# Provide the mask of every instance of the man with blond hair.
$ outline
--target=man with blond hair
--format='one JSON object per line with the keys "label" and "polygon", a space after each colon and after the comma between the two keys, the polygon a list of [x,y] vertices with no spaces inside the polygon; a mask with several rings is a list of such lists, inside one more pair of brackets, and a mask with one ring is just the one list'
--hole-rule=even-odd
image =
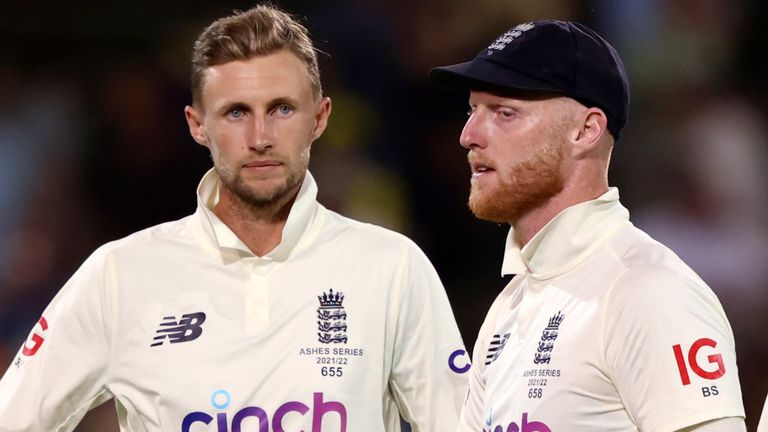
{"label": "man with blond hair", "polygon": [[518,432],[671,431],[730,432],[745,430],[733,335],[720,303],[708,286],[670,250],[630,224],[628,210],[620,204],[618,189],[609,186],[607,174],[611,152],[628,118],[629,86],[623,65],[615,49],[594,31],[579,23],[540,19],[510,28],[469,62],[433,69],[429,77],[439,85],[469,90],[469,118],[458,141],[467,152],[471,173],[469,206],[478,218],[510,224],[501,273],[516,275],[491,306],[475,344],[469,394],[461,416],[459,431]]}
{"label": "man with blond hair", "polygon": [[461,339],[443,288],[431,264],[417,246],[403,236],[376,226],[353,221],[327,210],[316,201],[317,185],[308,170],[310,146],[324,132],[331,110],[331,100],[323,96],[315,50],[304,26],[273,6],[262,6],[214,21],[195,42],[192,59],[192,104],[184,110],[193,139],[210,150],[214,166],[198,185],[198,210],[187,218],[149,228],[99,248],[70,279],[46,309],[0,383],[0,431],[71,431],[90,408],[114,398],[122,431],[308,431],[317,432],[400,431],[400,415],[417,431],[448,431],[456,428],[468,367]]}

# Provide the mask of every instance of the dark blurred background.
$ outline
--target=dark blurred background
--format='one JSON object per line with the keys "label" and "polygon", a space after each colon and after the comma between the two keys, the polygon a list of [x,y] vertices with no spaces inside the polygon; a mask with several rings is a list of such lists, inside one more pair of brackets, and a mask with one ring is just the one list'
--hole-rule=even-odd
{"label": "dark blurred background", "polygon": [[[425,79],[429,67],[467,60],[514,24],[537,18],[572,19],[594,27],[617,47],[625,62],[632,86],[630,121],[614,152],[611,180],[618,187],[635,223],[679,253],[715,290],[729,315],[736,339],[748,425],[755,428],[768,387],[768,229],[766,223],[768,212],[768,90],[766,50],[768,39],[762,26],[768,14],[767,2],[720,0],[430,0],[296,1],[276,3],[304,18],[320,51],[324,90],[335,102],[329,129],[314,147],[311,168],[320,185],[320,201],[330,208],[355,218],[382,224],[409,235],[427,252],[443,278],[467,347],[471,349],[487,308],[506,282],[499,274],[507,227],[475,220],[466,207],[469,172],[458,137],[466,117],[466,93],[438,90]],[[0,364],[7,366],[50,299],[90,252],[101,244],[150,225],[185,216],[195,210],[195,187],[210,163],[206,151],[189,138],[182,110],[189,101],[188,78],[190,44],[205,25],[220,16],[252,6],[253,2],[142,1],[72,5],[44,1],[6,3],[0,15],[0,233]],[[77,431],[118,431],[110,403],[90,413]]]}

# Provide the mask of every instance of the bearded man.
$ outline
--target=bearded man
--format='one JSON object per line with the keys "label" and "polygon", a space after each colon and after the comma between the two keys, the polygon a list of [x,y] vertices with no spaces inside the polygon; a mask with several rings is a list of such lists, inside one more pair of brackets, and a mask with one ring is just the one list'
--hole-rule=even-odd
{"label": "bearded man", "polygon": [[429,77],[440,86],[469,90],[469,118],[460,137],[471,167],[470,208],[478,218],[511,224],[501,273],[516,275],[492,304],[475,344],[468,396],[460,420],[460,431],[516,432],[671,431],[745,431],[732,330],[718,300],[708,286],[671,251],[633,226],[615,187],[609,187],[607,174],[611,152],[627,119],[629,92],[625,69],[615,49],[591,29],[577,23],[547,20],[525,23],[510,29],[469,62],[432,69]]}

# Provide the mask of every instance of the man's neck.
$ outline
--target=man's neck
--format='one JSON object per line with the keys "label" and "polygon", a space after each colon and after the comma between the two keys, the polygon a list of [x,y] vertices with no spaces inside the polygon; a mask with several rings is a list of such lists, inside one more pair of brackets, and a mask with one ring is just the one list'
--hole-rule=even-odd
{"label": "man's neck", "polygon": [[511,222],[514,228],[515,238],[516,243],[522,248],[547,224],[560,213],[567,208],[577,204],[595,199],[605,193],[608,189],[607,181],[604,183],[595,184],[588,187],[581,185],[574,185],[568,186],[559,193],[548,200],[540,206],[530,211],[523,215],[516,221]]}
{"label": "man's neck", "polygon": [[282,240],[282,235],[288,216],[298,194],[298,189],[272,204],[264,207],[257,207],[246,203],[225,187],[220,187],[220,193],[219,202],[212,210],[256,256],[264,256],[276,248]]}

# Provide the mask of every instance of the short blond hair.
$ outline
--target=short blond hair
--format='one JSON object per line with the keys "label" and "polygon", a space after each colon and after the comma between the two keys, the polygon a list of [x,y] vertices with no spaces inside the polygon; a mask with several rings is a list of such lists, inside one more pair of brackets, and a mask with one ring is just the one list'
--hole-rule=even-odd
{"label": "short blond hair", "polygon": [[289,14],[270,4],[256,6],[252,9],[216,20],[203,31],[194,43],[192,55],[191,88],[193,104],[201,107],[204,72],[209,67],[239,60],[247,60],[257,56],[267,55],[287,48],[299,58],[306,66],[313,90],[317,96],[322,96],[322,88],[316,50],[309,36],[308,30]]}

